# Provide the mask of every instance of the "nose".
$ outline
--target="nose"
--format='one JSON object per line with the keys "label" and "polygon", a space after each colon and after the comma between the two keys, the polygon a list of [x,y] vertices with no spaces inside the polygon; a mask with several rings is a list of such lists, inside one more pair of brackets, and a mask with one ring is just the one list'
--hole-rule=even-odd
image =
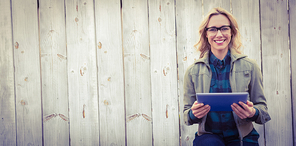
{"label": "nose", "polygon": [[216,36],[222,36],[222,34],[221,30],[218,30]]}

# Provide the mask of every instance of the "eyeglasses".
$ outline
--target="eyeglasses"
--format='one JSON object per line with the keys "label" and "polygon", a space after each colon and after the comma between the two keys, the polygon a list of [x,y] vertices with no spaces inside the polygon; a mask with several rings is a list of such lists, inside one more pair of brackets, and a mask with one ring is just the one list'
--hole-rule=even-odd
{"label": "eyeglasses", "polygon": [[218,28],[216,27],[212,27],[206,28],[206,30],[208,33],[208,35],[215,36],[217,34],[218,30],[220,30],[222,34],[229,34],[231,30],[231,26],[227,25],[226,26],[222,26]]}

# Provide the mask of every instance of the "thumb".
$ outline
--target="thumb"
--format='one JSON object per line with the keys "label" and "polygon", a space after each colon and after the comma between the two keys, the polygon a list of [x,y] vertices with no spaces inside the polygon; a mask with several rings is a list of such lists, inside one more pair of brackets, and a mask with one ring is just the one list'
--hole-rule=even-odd
{"label": "thumb", "polygon": [[253,107],[253,102],[249,101],[247,101],[247,105],[251,107]]}

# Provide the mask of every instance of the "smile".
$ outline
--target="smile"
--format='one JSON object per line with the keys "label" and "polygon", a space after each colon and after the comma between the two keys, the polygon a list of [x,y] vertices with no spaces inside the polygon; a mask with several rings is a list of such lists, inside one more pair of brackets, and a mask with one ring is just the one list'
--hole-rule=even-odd
{"label": "smile", "polygon": [[222,43],[226,40],[214,40],[214,42],[218,43]]}

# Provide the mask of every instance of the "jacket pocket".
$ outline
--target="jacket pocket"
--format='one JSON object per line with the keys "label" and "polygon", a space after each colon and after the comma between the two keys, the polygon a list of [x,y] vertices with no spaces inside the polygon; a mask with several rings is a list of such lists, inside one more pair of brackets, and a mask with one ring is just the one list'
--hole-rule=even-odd
{"label": "jacket pocket", "polygon": [[192,75],[192,80],[194,84],[195,92],[198,93],[205,93],[209,92],[209,91],[211,84],[211,79],[208,74],[195,74],[197,75]]}
{"label": "jacket pocket", "polygon": [[235,72],[236,87],[237,91],[242,92],[248,92],[249,88],[249,86],[251,79],[251,71],[249,70],[243,70],[245,71],[241,71]]}

